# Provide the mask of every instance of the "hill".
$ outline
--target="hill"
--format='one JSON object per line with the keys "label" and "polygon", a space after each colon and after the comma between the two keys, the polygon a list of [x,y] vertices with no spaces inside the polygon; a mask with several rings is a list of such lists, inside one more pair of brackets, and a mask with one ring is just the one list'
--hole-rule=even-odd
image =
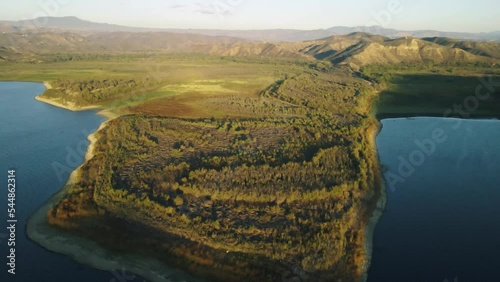
{"label": "hill", "polygon": [[[196,53],[225,56],[258,56],[292,58],[304,58],[308,56],[297,51],[294,44],[281,44],[266,42],[249,42],[239,39],[227,37],[165,32],[146,32],[142,33],[122,32],[95,33],[87,36],[69,32],[61,33],[45,32],[47,33],[8,33],[0,34],[0,47],[3,51],[3,58],[7,60],[28,60],[43,61],[47,55],[64,53],[69,54],[95,54],[102,53],[113,54],[127,52],[150,52],[173,53]],[[34,58],[32,54],[37,54],[40,58]]]}
{"label": "hill", "polygon": [[[456,45],[444,45],[412,37],[405,37],[396,39],[364,33],[353,33],[346,36],[334,36],[323,39],[310,42],[311,44],[301,50],[300,51],[317,59],[330,61],[335,64],[346,64],[356,67],[374,64],[429,63],[439,64],[444,63],[454,64],[459,63],[481,62],[492,63],[497,62],[498,57],[494,57],[500,50],[500,43],[480,43],[457,40]],[[461,48],[457,45],[466,46],[471,46],[467,49]]]}
{"label": "hill", "polygon": [[325,60],[337,65],[346,64],[356,68],[364,65],[379,64],[422,63],[449,64],[482,62],[487,63],[498,63],[500,56],[500,43],[492,43],[464,41],[448,39],[421,39],[410,37],[394,39],[382,36],[359,32],[340,36],[332,36],[316,40],[296,42],[266,42],[242,40],[234,37],[165,32],[103,32],[84,35],[67,32],[62,33],[46,32],[44,33],[4,33],[0,34],[1,57],[5,60],[42,61],[51,59],[51,55],[64,53],[69,54],[113,54],[127,52],[186,53],[206,54],[220,56],[287,58],[299,58],[309,60]]}
{"label": "hill", "polygon": [[108,31],[116,31],[139,32],[152,31],[152,29],[131,27],[117,25],[104,23],[98,23],[80,19],[76,17],[68,16],[70,17],[41,17],[17,21],[0,21],[1,24],[12,26],[25,31],[28,30],[40,30],[44,32],[48,30],[57,31],[72,31],[76,32],[81,31],[91,32]]}
{"label": "hill", "polygon": [[424,40],[448,47],[457,48],[464,50],[473,54],[483,56],[495,58],[500,59],[500,48],[498,48],[499,44],[494,42],[481,42],[463,41],[455,39],[442,37],[435,37],[431,38],[424,38]]}
{"label": "hill", "polygon": [[97,23],[80,19],[76,17],[40,17],[38,18],[19,21],[0,21],[0,24],[10,25],[23,31],[30,30],[38,30],[42,32],[64,32],[69,31],[78,33],[107,32],[149,32],[158,31],[197,34],[213,36],[224,36],[256,41],[271,41],[294,42],[319,39],[335,35],[347,35],[356,32],[365,32],[384,36],[392,38],[396,38],[408,36],[420,38],[431,37],[445,37],[456,38],[464,40],[485,41],[500,41],[500,31],[484,33],[445,32],[432,30],[426,30],[406,31],[386,28],[379,26],[358,26],[352,27],[340,26],[336,26],[324,29],[307,30],[287,29],[247,30],[228,30],[206,29],[184,29],[132,27],[105,23]]}

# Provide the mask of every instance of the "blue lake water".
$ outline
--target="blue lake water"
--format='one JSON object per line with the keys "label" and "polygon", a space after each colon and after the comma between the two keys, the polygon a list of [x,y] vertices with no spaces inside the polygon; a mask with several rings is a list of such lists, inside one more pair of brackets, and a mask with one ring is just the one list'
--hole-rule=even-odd
{"label": "blue lake water", "polygon": [[437,118],[412,118],[410,119],[387,119],[382,121],[383,129],[376,139],[381,161],[386,170],[385,175],[388,199],[386,210],[375,229],[373,257],[368,282],[396,282],[491,281],[500,281],[500,120],[461,120]]}
{"label": "blue lake water", "polygon": [[[0,192],[0,248],[1,252],[0,265],[0,281],[18,281],[22,282],[39,281],[97,281],[108,282],[115,278],[111,272],[100,271],[77,263],[65,256],[50,252],[40,247],[26,237],[26,224],[28,219],[39,207],[64,186],[70,172],[83,161],[85,151],[88,144],[86,138],[89,133],[95,131],[104,118],[96,115],[94,111],[72,112],[34,100],[34,97],[42,93],[45,89],[40,83],[0,82],[0,183],[3,183]],[[18,221],[16,239],[16,276],[7,273],[7,242],[6,238],[7,198],[7,172],[10,168],[16,170],[16,216]],[[54,170],[54,163],[59,170]]]}

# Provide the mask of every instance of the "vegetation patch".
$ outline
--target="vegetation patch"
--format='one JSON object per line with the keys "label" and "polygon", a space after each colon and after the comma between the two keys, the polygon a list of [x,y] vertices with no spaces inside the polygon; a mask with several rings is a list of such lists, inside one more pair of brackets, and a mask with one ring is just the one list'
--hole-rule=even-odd
{"label": "vegetation patch", "polygon": [[[169,262],[163,254],[167,253],[187,260],[183,267],[194,265],[205,276],[221,280],[250,273],[256,279],[275,281],[288,271],[311,281],[340,278],[353,282],[361,277],[366,260],[364,230],[378,182],[377,163],[367,132],[374,129],[375,121],[369,117],[369,102],[375,93],[364,80],[357,78],[347,69],[330,69],[322,72],[305,66],[273,80],[266,79],[244,80],[224,77],[192,80],[165,85],[148,94],[137,94],[128,97],[148,96],[156,99],[141,99],[115,107],[127,114],[110,122],[98,135],[93,158],[82,167],[80,181],[69,189],[69,194],[49,212],[49,219],[55,225],[98,238],[90,230],[113,233],[110,226],[123,220],[140,224],[141,229],[125,229],[127,234],[148,230],[154,234],[138,241],[132,237],[119,235],[125,243],[152,245],[158,237],[167,236],[175,245],[162,241],[157,250],[149,249],[152,255]],[[102,239],[100,243],[112,248],[127,248],[121,244]],[[109,103],[123,103],[128,96],[111,96]],[[263,65],[259,68],[275,68]],[[274,75],[282,72],[274,69]]]}

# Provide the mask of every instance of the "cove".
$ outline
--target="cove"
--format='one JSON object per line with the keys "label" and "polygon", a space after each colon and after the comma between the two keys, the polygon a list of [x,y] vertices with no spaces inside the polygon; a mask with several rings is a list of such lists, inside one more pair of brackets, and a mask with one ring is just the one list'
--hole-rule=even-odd
{"label": "cove", "polygon": [[[84,155],[80,153],[88,147],[87,135],[96,130],[104,118],[96,115],[96,111],[72,112],[36,101],[34,97],[42,93],[45,89],[41,83],[14,82],[0,82],[0,114],[2,122],[0,126],[0,153],[2,182],[7,183],[7,170],[16,169],[16,216],[18,221],[16,231],[16,275],[14,276],[3,270],[0,274],[0,281],[110,281],[113,277],[112,272],[102,271],[80,264],[65,256],[48,251],[29,239],[26,234],[26,224],[31,215],[44,203],[63,187],[71,171],[83,162]],[[7,214],[7,185],[0,191],[2,227],[5,225]],[[3,255],[7,253],[6,232],[4,226],[0,231],[0,246]],[[6,257],[2,255],[1,262],[5,271]],[[54,170],[59,165],[60,170]]]}
{"label": "cove", "polygon": [[[84,111],[74,112],[37,101],[35,97],[44,91],[45,87],[38,83],[12,82],[0,82],[0,113],[4,127],[0,128],[1,164],[6,184],[9,170],[16,169],[16,208],[17,212],[16,263],[16,276],[9,274],[5,271],[0,274],[0,281],[60,281],[147,282],[149,278],[158,281],[201,281],[184,272],[168,267],[157,261],[144,256],[112,251],[103,248],[94,242],[72,233],[54,227],[48,224],[46,215],[50,207],[64,195],[67,182],[88,155],[89,135],[104,125],[105,118],[97,115],[95,111]],[[1,249],[6,248],[5,235],[3,227],[0,233]],[[7,184],[1,197],[7,208]],[[6,209],[1,218],[5,224],[7,214]],[[2,260],[7,263],[7,257]]]}

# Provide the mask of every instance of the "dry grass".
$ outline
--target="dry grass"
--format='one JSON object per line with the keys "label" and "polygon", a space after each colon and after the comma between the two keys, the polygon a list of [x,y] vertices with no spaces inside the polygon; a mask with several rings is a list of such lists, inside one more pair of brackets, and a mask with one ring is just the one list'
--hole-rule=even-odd
{"label": "dry grass", "polygon": [[131,108],[127,111],[128,113],[152,116],[192,118],[206,117],[209,113],[193,106],[197,99],[203,98],[198,94],[187,94],[186,96],[178,97],[172,97],[164,99],[160,99],[152,101],[147,102]]}

